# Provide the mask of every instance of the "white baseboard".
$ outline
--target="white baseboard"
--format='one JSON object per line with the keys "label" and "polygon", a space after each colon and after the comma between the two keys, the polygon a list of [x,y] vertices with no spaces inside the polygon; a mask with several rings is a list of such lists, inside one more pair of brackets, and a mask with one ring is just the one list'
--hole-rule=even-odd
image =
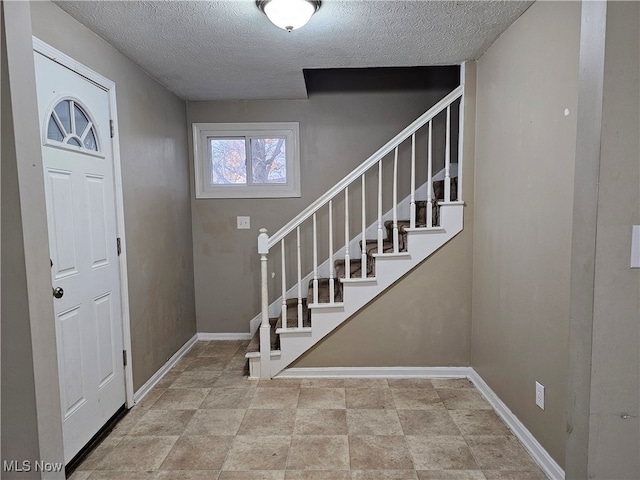
{"label": "white baseboard", "polygon": [[471,369],[471,374],[469,378],[474,384],[478,390],[492,406],[497,413],[521,442],[536,462],[550,479],[555,480],[563,480],[565,477],[565,472],[553,459],[531,433],[499,398],[491,389],[475,370]]}
{"label": "white baseboard", "polygon": [[301,367],[285,369],[275,378],[468,378],[522,443],[532,457],[549,478],[553,480],[564,480],[565,476],[564,470],[558,465],[531,433],[499,398],[473,368],[469,367],[328,367],[306,368]]}
{"label": "white baseboard", "polygon": [[205,333],[199,332],[197,335],[197,339],[200,341],[218,341],[245,340],[249,340],[253,337],[251,333]]}
{"label": "white baseboard", "polygon": [[134,404],[139,403],[144,397],[164,376],[194,345],[198,339],[198,334],[196,334],[181,347],[142,387],[134,393]]}
{"label": "white baseboard", "polygon": [[467,378],[473,370],[469,367],[329,367],[307,368],[300,367],[298,368],[288,368],[278,374],[276,378]]}

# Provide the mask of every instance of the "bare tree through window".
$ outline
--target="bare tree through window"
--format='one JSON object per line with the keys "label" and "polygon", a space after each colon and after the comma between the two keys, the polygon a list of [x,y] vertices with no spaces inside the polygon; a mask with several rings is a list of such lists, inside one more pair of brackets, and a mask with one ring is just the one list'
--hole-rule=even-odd
{"label": "bare tree through window", "polygon": [[248,163],[251,174],[250,183],[257,184],[286,183],[286,161],[285,138],[250,138],[249,162],[247,158],[246,138],[211,138],[210,142],[211,184],[248,184],[247,177]]}
{"label": "bare tree through window", "polygon": [[251,142],[252,181],[257,184],[274,183],[286,183],[286,166],[285,143],[285,138],[271,138],[257,139],[253,138]]}
{"label": "bare tree through window", "polygon": [[247,184],[246,159],[245,138],[239,138],[237,139],[210,139],[211,157],[211,184]]}

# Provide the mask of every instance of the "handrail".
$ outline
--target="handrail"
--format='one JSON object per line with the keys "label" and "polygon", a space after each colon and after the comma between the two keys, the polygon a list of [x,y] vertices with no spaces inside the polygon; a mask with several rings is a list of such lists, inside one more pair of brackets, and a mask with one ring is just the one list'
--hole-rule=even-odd
{"label": "handrail", "polygon": [[290,233],[298,226],[310,217],[329,201],[331,200],[370,168],[392,151],[410,136],[459,98],[463,95],[463,86],[460,85],[443,98],[399,133],[350,173],[275,233],[269,237],[267,248],[268,250]]}

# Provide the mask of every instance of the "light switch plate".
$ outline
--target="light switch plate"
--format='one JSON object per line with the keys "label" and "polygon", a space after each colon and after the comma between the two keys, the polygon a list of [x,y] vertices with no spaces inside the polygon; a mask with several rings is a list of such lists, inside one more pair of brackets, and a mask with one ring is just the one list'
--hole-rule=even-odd
{"label": "light switch plate", "polygon": [[544,410],[545,396],[545,388],[543,385],[536,381],[535,385],[536,387],[536,405],[543,410]]}
{"label": "light switch plate", "polygon": [[250,229],[250,217],[248,216],[237,216],[237,229]]}

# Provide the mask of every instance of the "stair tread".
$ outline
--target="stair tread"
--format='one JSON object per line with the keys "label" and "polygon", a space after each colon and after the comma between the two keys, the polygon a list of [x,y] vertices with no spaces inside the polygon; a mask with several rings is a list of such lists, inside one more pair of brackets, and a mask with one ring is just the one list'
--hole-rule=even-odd
{"label": "stair tread", "polygon": [[[407,232],[406,230],[410,227],[410,220],[399,220],[397,223],[398,227],[398,231],[401,236],[406,236]],[[389,220],[385,222],[385,226],[392,236],[393,226],[393,220]],[[415,228],[421,228],[426,227],[426,222],[415,222]]]}
{"label": "stair tread", "polygon": [[[287,310],[287,319],[286,328],[298,328],[298,298],[292,298],[286,300]],[[306,298],[302,298],[302,312],[303,318],[302,327],[310,327],[311,325],[310,317]],[[275,328],[278,329],[282,328],[282,315],[280,315]]]}
{"label": "stair tread", "polygon": [[[350,278],[355,278],[362,277],[362,263],[361,259],[350,259]],[[346,277],[346,271],[345,260],[344,259],[338,260],[335,263],[336,276],[341,279]],[[367,259],[367,277],[375,277],[375,259]]]}
{"label": "stair tread", "polygon": [[[269,318],[270,327],[271,351],[278,350],[279,346],[278,336],[276,335],[275,330],[278,318]],[[255,353],[260,351],[260,329],[258,329],[252,338],[246,349],[246,353]]]}
{"label": "stair tread", "polygon": [[[367,239],[366,244],[366,254],[371,257],[373,254],[382,253],[394,253],[394,248],[392,240],[383,240],[382,251],[383,252],[379,252],[378,247],[378,241],[374,239]],[[362,241],[360,241],[360,246],[362,249]],[[404,250],[400,247],[400,251]],[[403,247],[403,244],[398,246]]]}
{"label": "stair tread", "polygon": [[[330,283],[330,279],[326,278],[318,278],[318,303],[330,303],[329,297],[330,293],[329,287]],[[342,286],[338,279],[334,277],[334,302],[343,302],[342,291]],[[314,281],[310,279],[307,298],[307,302],[310,304],[314,303]]]}

